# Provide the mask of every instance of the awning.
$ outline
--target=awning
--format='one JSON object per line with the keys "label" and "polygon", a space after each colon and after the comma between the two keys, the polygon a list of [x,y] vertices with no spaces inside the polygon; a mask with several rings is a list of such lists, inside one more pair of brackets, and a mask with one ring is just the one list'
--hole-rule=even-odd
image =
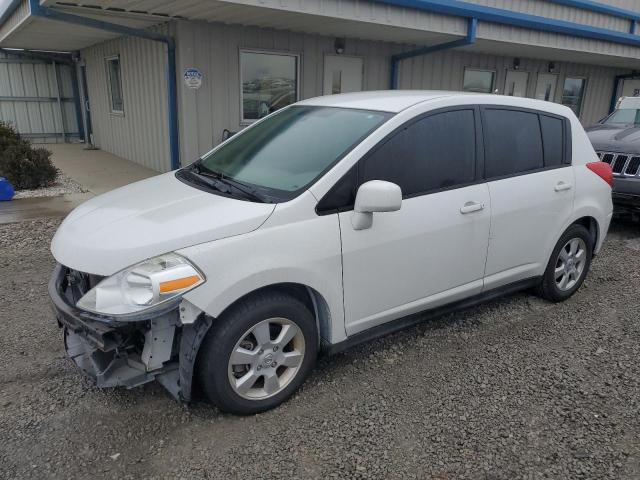
{"label": "awning", "polygon": [[[111,0],[72,1],[40,0],[41,5],[90,18],[142,29],[173,20],[188,20],[263,27],[332,36],[391,42],[408,45],[432,45],[465,37],[467,18],[396,6],[394,0],[342,0],[338,2],[262,0]],[[464,50],[485,53],[622,67],[627,69],[640,68],[640,46],[611,42],[596,38],[592,39],[483,21],[478,23],[477,42]],[[20,5],[0,26],[0,47],[69,51],[78,50],[115,37],[119,34],[85,26],[73,25],[32,15],[29,8],[29,0],[21,0]],[[587,30],[611,32],[622,36],[629,33],[564,22]],[[515,12],[487,7],[480,7],[510,15]],[[466,3],[454,0],[457,5]],[[556,20],[546,19],[550,24]]]}

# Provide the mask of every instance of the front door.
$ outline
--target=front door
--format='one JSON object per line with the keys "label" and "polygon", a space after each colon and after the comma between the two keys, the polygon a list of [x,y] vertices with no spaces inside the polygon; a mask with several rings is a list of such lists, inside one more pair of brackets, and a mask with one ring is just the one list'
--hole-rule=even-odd
{"label": "front door", "polygon": [[324,60],[324,70],[323,93],[325,95],[353,92],[357,92],[363,90],[363,59],[359,57],[353,57],[338,55],[325,55]]}
{"label": "front door", "polygon": [[504,94],[510,96],[522,97],[526,97],[527,88],[528,80],[528,72],[516,71],[509,70],[506,76]]}
{"label": "front door", "polygon": [[372,227],[356,231],[352,224],[353,211],[339,213],[343,258],[343,282],[346,331],[350,335],[411,313],[442,305],[481,292],[489,234],[490,202],[487,184],[480,180],[477,168],[476,125],[478,114],[474,107],[462,107],[457,109],[430,114],[406,126],[372,150],[358,165],[358,185],[370,180],[383,180],[395,183],[403,189],[403,202],[400,211],[374,214]]}
{"label": "front door", "polygon": [[554,102],[558,76],[556,74],[546,73],[539,73],[537,77],[536,89],[535,94],[535,99],[547,101]]}

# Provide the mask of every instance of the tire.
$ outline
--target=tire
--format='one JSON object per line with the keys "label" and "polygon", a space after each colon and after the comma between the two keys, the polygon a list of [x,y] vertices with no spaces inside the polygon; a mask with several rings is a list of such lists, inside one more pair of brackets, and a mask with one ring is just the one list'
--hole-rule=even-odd
{"label": "tire", "polygon": [[[593,238],[587,229],[583,225],[573,224],[565,231],[556,244],[540,284],[536,287],[536,293],[541,297],[553,302],[559,302],[567,300],[580,288],[589,270],[593,252]],[[583,257],[579,257],[577,253],[572,253],[573,245],[577,245],[577,252],[584,250]]]}
{"label": "tire", "polygon": [[254,295],[234,306],[219,319],[215,321],[203,342],[198,357],[197,374],[200,385],[207,398],[222,411],[242,415],[254,414],[274,408],[289,398],[304,381],[314,366],[318,351],[318,337],[315,318],[301,301],[285,293],[268,292]]}

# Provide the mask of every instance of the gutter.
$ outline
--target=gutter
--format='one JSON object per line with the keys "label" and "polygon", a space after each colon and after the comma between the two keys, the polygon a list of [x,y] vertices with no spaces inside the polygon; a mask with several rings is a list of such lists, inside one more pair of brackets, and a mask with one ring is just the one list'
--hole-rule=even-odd
{"label": "gutter", "polygon": [[[590,26],[502,9],[479,5],[459,0],[372,0],[376,3],[458,17],[469,18],[475,18],[480,21],[546,32],[556,33],[575,37],[584,38],[640,47],[640,36],[634,34]],[[597,4],[591,3],[587,4],[585,0],[580,2],[584,10],[588,4],[591,9],[595,9]],[[577,0],[557,0],[556,3],[573,1],[577,3]],[[633,15],[624,10],[625,15]]]}
{"label": "gutter", "polygon": [[477,26],[478,22],[476,18],[470,18],[468,21],[468,29],[467,36],[464,38],[441,44],[420,48],[394,55],[391,58],[391,89],[398,89],[398,68],[401,60],[417,56],[424,55],[438,51],[450,49],[474,44],[476,40]]}
{"label": "gutter", "polygon": [[167,68],[166,72],[168,95],[167,94],[171,170],[180,168],[178,121],[177,98],[176,61],[175,40],[170,36],[151,31],[143,30],[85,17],[60,11],[52,8],[40,5],[39,0],[29,0],[31,15],[57,21],[113,32],[122,35],[142,38],[163,43],[167,45]]}

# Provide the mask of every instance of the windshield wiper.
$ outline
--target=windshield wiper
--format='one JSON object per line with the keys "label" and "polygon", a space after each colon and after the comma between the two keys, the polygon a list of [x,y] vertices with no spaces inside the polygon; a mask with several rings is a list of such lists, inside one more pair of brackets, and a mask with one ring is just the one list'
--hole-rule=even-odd
{"label": "windshield wiper", "polygon": [[203,166],[200,159],[193,164],[194,169],[199,176],[212,179],[234,188],[240,192],[246,197],[265,204],[267,201],[263,196],[257,193],[255,189],[243,183],[231,178],[227,177],[223,173],[213,171]]}
{"label": "windshield wiper", "polygon": [[213,177],[208,176],[201,173],[195,169],[185,169],[184,171],[188,172],[193,179],[195,181],[208,187],[219,191],[223,193],[230,193],[231,188],[230,190],[229,186]]}

